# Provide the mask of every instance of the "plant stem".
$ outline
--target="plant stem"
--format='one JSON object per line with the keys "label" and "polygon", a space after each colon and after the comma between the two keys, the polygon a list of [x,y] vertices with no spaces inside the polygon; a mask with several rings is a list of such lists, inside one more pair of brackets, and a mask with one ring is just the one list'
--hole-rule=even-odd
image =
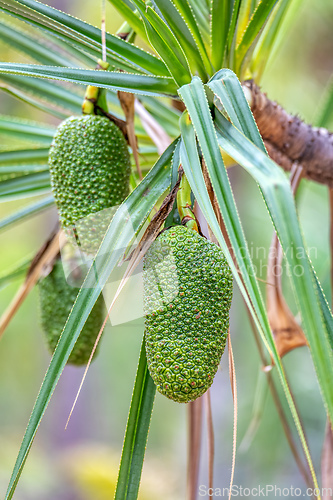
{"label": "plant stem", "polygon": [[[108,112],[106,96],[106,89],[102,89],[96,86],[88,85],[86,89],[84,100],[82,106],[82,113],[86,115],[91,115],[95,114],[95,107],[97,106],[101,108],[104,112]],[[96,69],[107,70],[110,64],[99,59],[98,64]]]}
{"label": "plant stem", "polygon": [[184,173],[182,178],[177,195],[177,206],[181,221],[182,225],[184,225],[188,228],[198,232],[198,227],[196,219],[191,207],[191,189],[188,181]]}

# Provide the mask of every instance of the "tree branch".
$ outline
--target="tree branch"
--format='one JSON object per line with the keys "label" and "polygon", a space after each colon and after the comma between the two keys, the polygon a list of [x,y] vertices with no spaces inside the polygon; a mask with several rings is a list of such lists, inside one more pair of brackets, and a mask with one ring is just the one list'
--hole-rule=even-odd
{"label": "tree branch", "polygon": [[243,87],[250,105],[253,114],[270,156],[275,161],[284,169],[289,171],[295,162],[304,168],[304,176],[317,182],[333,187],[333,134],[323,128],[316,128],[304,123],[296,116],[290,115],[279,105],[268,98],[253,81],[249,80],[243,83]]}

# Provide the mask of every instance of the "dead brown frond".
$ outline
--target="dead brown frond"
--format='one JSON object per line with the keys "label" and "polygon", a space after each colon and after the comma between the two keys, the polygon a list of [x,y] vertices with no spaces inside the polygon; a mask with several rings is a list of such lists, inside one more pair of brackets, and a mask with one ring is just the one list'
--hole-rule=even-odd
{"label": "dead brown frond", "polygon": [[65,236],[61,230],[57,230],[42,246],[38,251],[33,259],[24,282],[19,289],[9,306],[0,319],[0,337],[4,333],[10,322],[17,312],[22,304],[41,276],[44,276],[49,273],[52,268],[53,263],[60,250],[65,243]]}

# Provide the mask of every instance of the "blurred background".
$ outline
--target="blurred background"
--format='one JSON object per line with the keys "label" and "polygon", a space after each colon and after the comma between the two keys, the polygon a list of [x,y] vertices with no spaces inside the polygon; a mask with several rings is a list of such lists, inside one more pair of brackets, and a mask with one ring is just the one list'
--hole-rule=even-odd
{"label": "blurred background", "polygon": [[[104,500],[112,498],[143,332],[143,320],[139,319],[119,325],[108,325],[104,334],[99,355],[92,365],[67,430],[64,429],[84,369],[66,367],[40,427],[15,495],[16,500]],[[235,288],[231,314],[231,328],[238,387],[238,447],[234,484],[249,488],[269,484],[282,488],[292,486],[306,489],[291,454],[267,386],[246,311],[239,293]],[[270,62],[261,83],[263,90],[287,109],[313,124],[319,112],[324,92],[333,70],[333,3],[329,0],[317,0],[315,6],[311,0],[303,0],[274,60]],[[37,290],[33,290],[10,325],[0,343],[0,496],[4,495],[26,425],[50,358],[40,329]],[[151,425],[142,480],[140,499],[184,499],[186,483],[187,418],[186,406],[172,402],[157,394]],[[284,357],[284,364],[304,425],[316,471],[320,475],[320,457],[325,425],[325,415],[310,355],[306,348],[299,348]],[[303,180],[298,195],[299,217],[312,260],[327,297],[330,301],[330,284],[329,225],[327,188]],[[234,167],[229,171],[240,214],[258,272],[258,278],[265,280],[267,263],[262,257],[268,249],[272,235],[272,227],[256,184],[240,167]],[[227,359],[225,354],[211,390],[215,438],[215,487],[229,487],[232,451],[233,409]],[[1,234],[0,274],[37,250],[52,230],[56,221],[56,211],[52,209]],[[0,113],[57,124],[57,119],[0,92]],[[84,0],[52,0],[52,5],[100,27],[100,12],[95,3]],[[6,309],[21,283],[17,281],[0,290],[0,314]],[[123,21],[111,6],[107,4],[106,19],[107,30],[114,34]],[[199,484],[208,485],[206,429],[204,434]],[[0,46],[1,61],[30,62],[9,47]],[[31,201],[20,200],[0,204],[0,218]],[[284,278],[284,290],[291,309],[296,311],[288,280]]]}

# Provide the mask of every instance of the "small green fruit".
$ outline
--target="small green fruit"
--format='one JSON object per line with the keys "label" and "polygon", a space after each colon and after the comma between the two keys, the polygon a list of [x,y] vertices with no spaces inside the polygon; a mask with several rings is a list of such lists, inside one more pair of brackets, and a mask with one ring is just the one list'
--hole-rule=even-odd
{"label": "small green fruit", "polygon": [[51,184],[63,228],[71,228],[75,225],[74,235],[78,244],[89,253],[96,252],[110,222],[112,214],[104,211],[122,203],[129,192],[129,179],[131,168],[129,151],[123,135],[118,127],[106,117],[91,115],[68,118],[60,124],[55,134],[49,153],[49,165],[51,177]]}
{"label": "small green fruit", "polygon": [[[60,259],[55,262],[53,269],[50,274],[41,280],[38,285],[39,291],[41,319],[41,325],[44,332],[49,349],[52,355],[57,344],[70,312],[76,299],[79,289],[71,286],[67,282],[65,277],[61,260]],[[95,304],[76,342],[69,358],[68,363],[76,365],[83,365],[87,363],[104,319],[104,300],[102,294]]]}
{"label": "small green fruit", "polygon": [[177,402],[190,402],[201,396],[211,386],[225,347],[229,325],[229,313],[232,297],[232,276],[231,271],[222,251],[218,246],[202,237],[197,233],[183,226],[175,226],[163,232],[152,244],[145,256],[143,277],[144,283],[145,333],[146,352],[149,371],[157,387],[158,391]]}

